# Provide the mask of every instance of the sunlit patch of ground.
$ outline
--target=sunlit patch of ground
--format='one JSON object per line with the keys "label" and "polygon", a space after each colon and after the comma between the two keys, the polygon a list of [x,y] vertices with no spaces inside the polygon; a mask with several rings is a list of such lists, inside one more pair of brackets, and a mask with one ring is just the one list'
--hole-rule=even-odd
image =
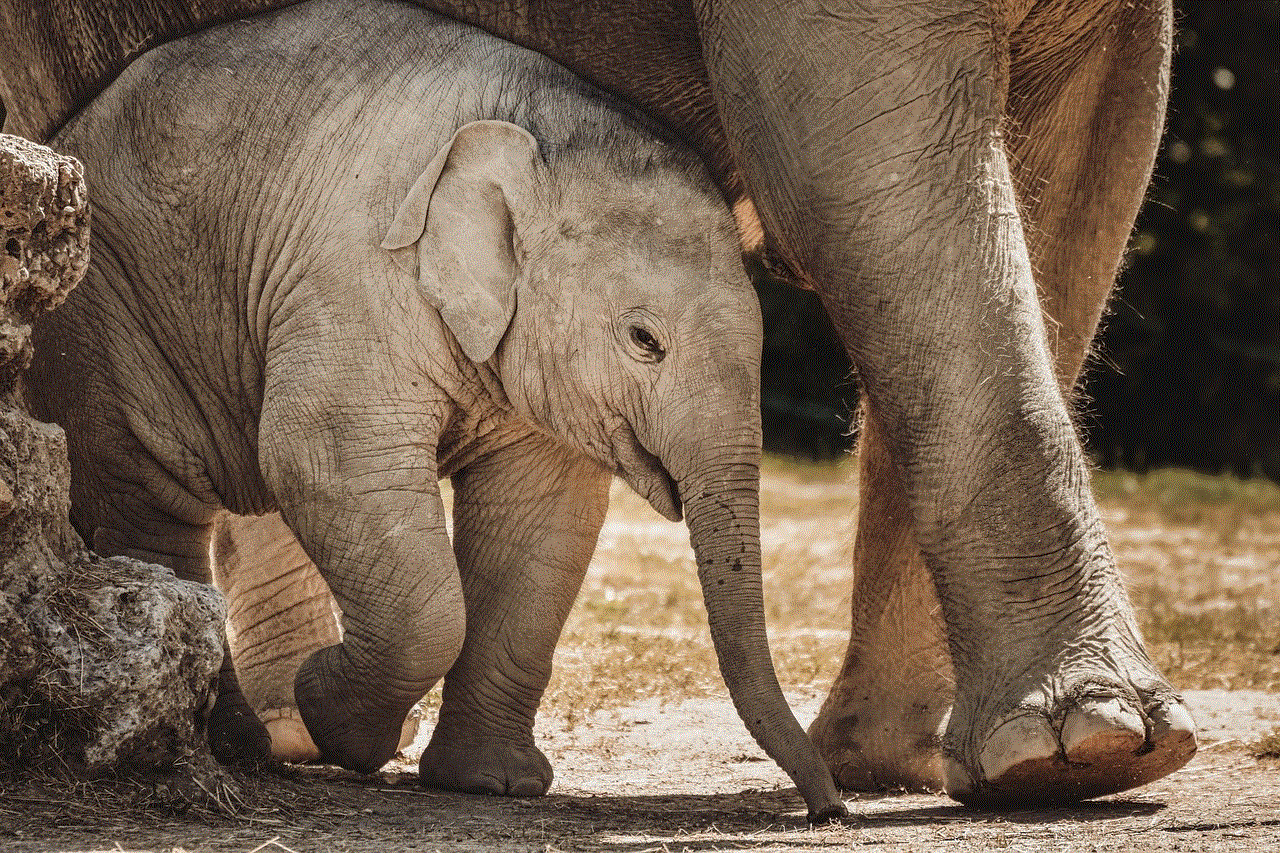
{"label": "sunlit patch of ground", "polygon": [[1098,476],[1096,486],[1118,561],[1127,576],[1150,654],[1174,684],[1185,689],[1254,689],[1280,692],[1280,489],[1266,482],[1199,476],[1183,471],[1163,471],[1144,476],[1110,473]]}
{"label": "sunlit patch of ground", "polygon": [[[1151,655],[1178,688],[1280,691],[1280,489],[1267,483],[1170,471],[1144,476],[1101,471],[1094,481],[1116,556],[1129,584]],[[685,526],[665,521],[623,485],[615,481],[608,518],[579,601],[565,629],[545,709],[571,719],[646,697],[681,697],[723,694]],[[805,465],[770,457],[765,463],[761,489],[765,595],[771,642],[779,677],[790,696],[824,694],[843,657],[849,622],[851,521],[857,499],[850,460],[837,465]]]}
{"label": "sunlit patch of ground", "polygon": [[[686,526],[666,521],[617,480],[611,492],[611,508],[581,595],[564,631],[544,709],[571,719],[643,698],[721,695],[724,691],[708,632],[705,612]],[[766,604],[771,643],[782,685],[791,693],[813,694],[826,688],[842,658],[847,641],[850,585],[851,508],[856,498],[844,466],[804,466],[772,458],[766,461],[761,493],[761,528]]]}
{"label": "sunlit patch of ground", "polygon": [[[1199,725],[1201,750],[1184,769],[1135,791],[1069,807],[998,813],[975,812],[938,795],[848,795],[852,817],[844,823],[810,829],[795,788],[750,738],[725,694],[711,646],[686,528],[663,520],[618,483],[597,554],[557,652],[555,672],[535,732],[557,775],[549,797],[533,800],[448,794],[419,787],[415,763],[436,714],[429,701],[422,733],[404,759],[369,777],[320,766],[238,774],[247,809],[234,817],[210,812],[172,794],[154,780],[0,788],[0,850],[33,853],[99,850],[348,853],[411,849],[455,853],[638,853],[751,849],[790,853],[820,849],[883,851],[1160,851],[1183,850],[1261,853],[1280,850],[1280,612],[1280,491],[1269,485],[1171,472],[1144,477],[1100,474],[1097,488],[1119,562],[1129,579],[1152,654],[1186,696]],[[843,656],[849,622],[850,520],[856,502],[848,464],[804,467],[770,458],[762,482],[765,590],[771,639],[780,679],[802,724],[812,719]]]}

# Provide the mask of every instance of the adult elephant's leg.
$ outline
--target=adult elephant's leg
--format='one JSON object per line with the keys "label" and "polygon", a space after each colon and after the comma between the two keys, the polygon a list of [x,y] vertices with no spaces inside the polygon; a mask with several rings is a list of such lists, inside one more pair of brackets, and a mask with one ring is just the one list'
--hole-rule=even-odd
{"label": "adult elephant's leg", "polygon": [[533,720],[550,675],[553,651],[594,550],[608,500],[609,474],[595,464],[543,437],[531,436],[473,462],[454,476],[454,548],[462,578],[467,610],[467,633],[462,653],[446,677],[439,719],[420,762],[421,779],[430,786],[469,792],[533,796],[545,794],[552,781],[552,767],[533,742]]}
{"label": "adult elephant's leg", "polygon": [[[707,60],[730,141],[767,228],[818,286],[857,365],[892,465],[900,471],[914,532],[938,593],[956,676],[956,697],[944,741],[949,792],[976,802],[1083,798],[1144,783],[1181,765],[1187,752],[1164,747],[1185,739],[1169,687],[1148,661],[1090,493],[1085,462],[1058,385],[1046,338],[1003,138],[1008,51],[1002,23],[984,6],[941,13],[936,3],[897,3],[854,20],[802,3],[755,9],[751,3],[702,10]],[[1156,720],[1146,715],[1156,705],[1168,711]]]}
{"label": "adult elephant's leg", "polygon": [[854,552],[854,581],[850,640],[843,665],[809,733],[845,790],[877,790],[900,787],[910,790],[943,790],[944,764],[939,734],[953,698],[952,668],[942,618],[932,580],[916,542],[903,478],[891,459],[875,412],[865,402],[859,439],[860,497]]}
{"label": "adult elephant's leg", "polygon": [[[213,541],[214,578],[228,602],[228,639],[238,681],[248,703],[271,736],[271,756],[282,761],[299,762],[319,759],[319,751],[307,731],[295,703],[293,687],[298,668],[312,653],[341,641],[337,607],[325,582],[279,514],[240,516],[224,513],[216,523]],[[410,716],[401,732],[400,748],[404,748],[417,732],[417,720]]]}
{"label": "adult elephant's leg", "polygon": [[[1009,153],[1020,208],[1027,222],[1027,242],[1047,320],[1047,334],[1061,388],[1070,400],[1148,185],[1163,125],[1172,38],[1172,10],[1165,0],[1107,3],[1092,24],[1064,35],[1062,27],[1069,19],[1049,7],[1028,16],[1011,35],[1011,74],[1009,98]],[[1160,681],[1140,691],[1145,737],[1131,737],[1126,745],[1108,734],[1100,719],[1086,722],[1071,760],[1101,764],[1110,750],[1127,749],[1141,753],[1131,773],[1152,779],[1160,768],[1177,768],[1196,750],[1195,728],[1179,697]],[[1057,755],[1027,756],[1020,774],[1034,774]],[[1143,652],[1144,667],[1155,671]]]}
{"label": "adult elephant's leg", "polygon": [[1048,338],[1064,394],[1071,394],[1090,346],[1148,184],[1163,125],[1171,45],[1172,12],[1167,0],[1107,4],[1107,14],[1088,27],[1063,35],[1064,21],[1046,11],[1028,16],[1011,35],[1011,77],[1008,101],[1010,162],[1021,209],[1028,223],[1027,241],[1046,317]]}
{"label": "adult elephant's leg", "polygon": [[[1023,22],[1011,35],[1010,158],[1021,210],[1028,221],[1027,242],[1046,317],[1049,344],[1064,395],[1073,391],[1150,174],[1162,122],[1169,49],[1169,9],[1162,1],[1118,5],[1091,26],[1064,34],[1063,27],[1078,22],[1055,17],[1049,4]],[[860,440],[862,479],[851,642],[842,670],[811,731],[844,787],[927,786],[942,782],[936,746],[929,738],[950,704],[952,685],[943,627],[930,580],[912,533],[901,480],[889,462],[873,416],[868,414]]]}

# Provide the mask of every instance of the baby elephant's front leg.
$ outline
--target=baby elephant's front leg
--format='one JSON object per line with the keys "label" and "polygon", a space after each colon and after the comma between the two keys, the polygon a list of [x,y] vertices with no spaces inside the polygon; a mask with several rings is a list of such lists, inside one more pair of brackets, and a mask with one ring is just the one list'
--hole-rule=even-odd
{"label": "baby elephant's front leg", "polygon": [[[316,760],[321,756],[302,720],[294,698],[294,681],[301,664],[315,652],[341,641],[336,603],[321,575],[278,512],[250,518],[225,513],[219,518],[214,539],[214,570],[216,583],[228,601],[228,636],[237,679],[245,697],[271,737],[271,757],[281,761],[300,762]],[[402,727],[399,748],[411,743],[417,731],[417,719],[411,716]]]}
{"label": "baby elephant's front leg", "polygon": [[462,578],[467,616],[467,633],[462,653],[446,677],[439,720],[420,762],[421,779],[430,786],[467,792],[530,796],[544,795],[553,780],[551,766],[533,742],[532,723],[550,676],[553,651],[592,555],[607,506],[610,475],[598,465],[542,437],[530,437],[476,461],[454,476],[454,549]]}
{"label": "baby elephant's front leg", "polygon": [[[395,755],[406,715],[455,662],[465,636],[465,610],[457,568],[445,528],[435,466],[433,411],[429,400],[414,401],[413,389],[386,388],[389,380],[412,375],[379,358],[376,350],[364,351],[378,335],[354,336],[346,326],[320,318],[310,327],[340,336],[317,345],[327,358],[283,358],[295,353],[282,344],[279,370],[270,370],[259,431],[264,480],[275,496],[282,517],[319,570],[342,612],[342,641],[316,651],[299,666],[293,696],[322,760],[361,772],[374,772]],[[342,371],[327,369],[330,364],[345,365]]]}
{"label": "baby elephant's front leg", "polygon": [[[326,518],[337,519],[328,530],[338,535],[318,536],[314,524],[297,529],[299,540],[317,550],[317,563],[342,612],[342,641],[313,653],[298,669],[293,690],[298,709],[323,761],[368,774],[377,770],[397,753],[406,716],[415,703],[437,683],[457,657],[465,632],[462,592],[445,531],[439,497],[432,488],[426,495],[411,495],[406,501],[391,491],[381,500],[387,516],[353,518],[351,513],[327,506]],[[404,520],[422,512],[418,502],[429,502],[428,516],[440,517],[439,529],[411,528]],[[396,560],[408,549],[415,560]]]}

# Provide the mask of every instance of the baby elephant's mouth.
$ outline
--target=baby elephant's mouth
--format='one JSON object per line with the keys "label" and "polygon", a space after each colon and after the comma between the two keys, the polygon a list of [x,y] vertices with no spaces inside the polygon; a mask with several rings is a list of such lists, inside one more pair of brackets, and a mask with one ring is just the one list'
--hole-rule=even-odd
{"label": "baby elephant's mouth", "polygon": [[629,428],[620,428],[613,433],[612,440],[615,472],[638,494],[647,500],[659,514],[671,521],[680,521],[682,517],[682,505],[677,484],[658,459],[641,445]]}

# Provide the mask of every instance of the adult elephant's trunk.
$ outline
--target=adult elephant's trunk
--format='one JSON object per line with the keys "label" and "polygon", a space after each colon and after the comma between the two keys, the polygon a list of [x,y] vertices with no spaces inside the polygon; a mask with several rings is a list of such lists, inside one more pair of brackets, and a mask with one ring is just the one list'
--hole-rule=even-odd
{"label": "adult elephant's trunk", "polygon": [[830,771],[790,710],[776,677],[768,647],[762,595],[759,524],[759,465],[753,460],[703,469],[678,480],[720,669],[740,717],[762,748],[791,777],[808,805],[810,819],[816,821],[848,814],[834,784]]}

